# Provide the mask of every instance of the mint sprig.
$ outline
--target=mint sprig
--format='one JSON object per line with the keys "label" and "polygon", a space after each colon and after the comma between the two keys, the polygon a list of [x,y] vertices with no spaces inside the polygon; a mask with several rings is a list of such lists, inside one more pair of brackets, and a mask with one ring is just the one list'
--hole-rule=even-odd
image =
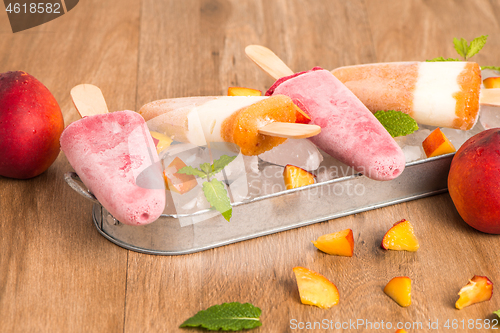
{"label": "mint sprig", "polygon": [[177,173],[185,174],[207,179],[207,181],[202,184],[205,197],[212,207],[219,211],[228,222],[232,216],[232,208],[228,194],[223,183],[215,178],[209,178],[221,171],[237,157],[233,156],[222,155],[218,160],[215,160],[213,164],[205,163],[200,164],[199,169],[190,166],[186,166],[177,171]]}
{"label": "mint sprig", "polygon": [[378,111],[373,115],[379,120],[389,133],[393,137],[403,136],[408,135],[418,130],[418,126],[415,120],[409,116],[409,115],[399,111],[389,110],[385,111],[381,110],[382,111]]}
{"label": "mint sprig", "polygon": [[263,325],[260,321],[261,310],[249,303],[242,304],[238,302],[234,302],[230,303],[224,303],[220,305],[214,305],[205,310],[200,311],[180,325],[181,328],[186,327],[201,327],[210,330],[238,331],[245,329],[252,329]]}
{"label": "mint sprig", "polygon": [[[488,35],[482,35],[482,36],[475,38],[469,43],[466,39],[462,38],[458,39],[459,38],[453,38],[454,47],[457,53],[464,59],[439,57],[425,61],[429,62],[452,61],[467,61],[473,56],[477,54],[484,46],[487,40]],[[496,66],[481,66],[481,69],[491,69],[495,70],[500,71],[500,67]]]}

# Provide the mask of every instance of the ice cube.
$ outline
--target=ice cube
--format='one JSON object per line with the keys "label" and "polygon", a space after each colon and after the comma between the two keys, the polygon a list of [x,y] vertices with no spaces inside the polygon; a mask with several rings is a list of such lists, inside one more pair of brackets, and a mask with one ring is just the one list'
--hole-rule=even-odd
{"label": "ice cube", "polygon": [[323,157],[316,146],[313,143],[306,139],[288,139],[286,142],[275,147],[271,150],[259,155],[259,158],[266,162],[277,165],[284,166],[290,164],[304,169],[310,171],[316,170],[323,160]]}
{"label": "ice cube", "polygon": [[496,128],[500,127],[500,107],[489,106],[483,105],[485,106],[481,106],[480,113],[479,121],[485,130],[486,129]]}
{"label": "ice cube", "polygon": [[426,157],[422,147],[420,146],[404,146],[403,145],[402,150],[405,156],[405,160],[408,164],[408,162],[416,161],[422,159]]}

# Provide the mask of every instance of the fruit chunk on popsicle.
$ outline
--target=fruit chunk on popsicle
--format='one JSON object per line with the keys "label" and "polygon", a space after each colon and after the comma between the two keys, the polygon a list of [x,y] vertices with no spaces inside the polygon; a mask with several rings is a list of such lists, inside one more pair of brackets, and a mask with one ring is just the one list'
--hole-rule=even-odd
{"label": "fruit chunk on popsicle", "polygon": [[311,117],[311,123],[321,126],[321,133],[309,139],[330,155],[368,177],[377,180],[391,180],[400,175],[405,166],[405,158],[401,149],[383,126],[349,89],[327,70],[316,67],[309,71],[298,73],[280,79],[267,91],[266,95],[284,94],[290,97],[294,103]]}
{"label": "fruit chunk on popsicle", "polygon": [[[146,121],[148,126],[151,130],[166,134],[175,140],[203,146],[210,142],[222,142],[233,143],[239,146],[243,155],[258,155],[284,142],[286,138],[262,134],[262,128],[269,126],[274,122],[285,123],[290,123],[294,126],[303,125],[307,128],[312,128],[308,125],[300,124],[294,124],[296,119],[295,107],[291,99],[285,96],[275,96],[271,98],[262,96],[221,96],[219,97],[191,97],[159,100],[144,105],[139,111]],[[318,133],[320,128],[316,127]]]}
{"label": "fruit chunk on popsicle", "polygon": [[[120,222],[131,225],[143,225],[155,221],[163,212],[165,205],[165,188],[158,156],[151,136],[144,120],[140,115],[132,111],[122,111],[106,113],[107,109],[101,110],[72,123],[64,130],[60,138],[61,148],[70,163],[82,181],[106,209]],[[147,186],[142,187],[136,184],[137,177],[147,177]]]}
{"label": "fruit chunk on popsicle", "polygon": [[340,67],[331,72],[352,91],[372,112],[383,110],[396,110],[409,114],[417,123],[428,125],[466,130],[472,129],[478,118],[480,98],[481,72],[478,64],[471,62],[394,62]]}

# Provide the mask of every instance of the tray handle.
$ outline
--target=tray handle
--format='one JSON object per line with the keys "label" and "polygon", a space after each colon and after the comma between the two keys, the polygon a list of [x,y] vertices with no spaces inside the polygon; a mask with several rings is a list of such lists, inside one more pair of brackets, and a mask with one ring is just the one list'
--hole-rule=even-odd
{"label": "tray handle", "polygon": [[82,187],[80,178],[79,177],[76,172],[68,172],[64,174],[64,178],[68,185],[79,194],[81,195],[92,202],[100,205],[100,203],[96,198],[89,190]]}

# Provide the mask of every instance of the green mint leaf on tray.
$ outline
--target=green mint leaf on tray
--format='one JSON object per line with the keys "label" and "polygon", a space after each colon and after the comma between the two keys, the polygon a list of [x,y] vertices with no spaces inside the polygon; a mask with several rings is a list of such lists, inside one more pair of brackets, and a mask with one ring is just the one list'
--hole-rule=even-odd
{"label": "green mint leaf on tray", "polygon": [[498,315],[496,316],[500,317],[500,310],[496,310],[498,311],[494,311],[493,314]]}
{"label": "green mint leaf on tray", "polygon": [[203,191],[206,198],[209,203],[222,214],[225,219],[229,222],[232,215],[232,207],[227,192],[223,183],[215,178],[210,181],[203,182]]}
{"label": "green mint leaf on tray", "polygon": [[454,38],[453,40],[455,51],[456,49],[457,53],[465,59],[468,53],[469,49],[468,43],[464,38],[458,39],[459,38]]}
{"label": "green mint leaf on tray", "polygon": [[486,42],[488,36],[487,35],[483,35],[472,40],[468,48],[465,59],[469,59],[470,58],[479,52],[484,46]]}
{"label": "green mint leaf on tray", "polygon": [[231,303],[224,303],[220,305],[214,305],[205,310],[200,311],[180,325],[181,328],[186,327],[201,327],[210,330],[239,331],[245,329],[250,329],[258,327],[262,325],[260,321],[261,311],[259,308],[254,306],[249,303],[242,304],[237,302]]}
{"label": "green mint leaf on tray", "polygon": [[217,160],[215,160],[212,166],[212,172],[213,174],[217,173],[221,171],[238,156],[231,156],[223,155]]}
{"label": "green mint leaf on tray", "polygon": [[177,173],[179,173],[189,175],[193,175],[200,178],[203,178],[207,176],[206,173],[203,172],[197,169],[190,166],[185,166],[177,171]]}
{"label": "green mint leaf on tray", "polygon": [[393,137],[404,136],[412,133],[417,130],[418,130],[418,126],[415,120],[408,115],[399,111],[390,110],[386,111],[376,111],[375,116],[382,124],[390,134]]}
{"label": "green mint leaf on tray", "polygon": [[445,59],[444,57],[438,57],[430,60],[426,60],[426,62],[435,62],[452,61],[461,61],[458,59],[453,58],[449,58]]}
{"label": "green mint leaf on tray", "polygon": [[500,66],[481,66],[482,71],[483,70],[486,69],[497,70],[495,71],[500,71]]}

